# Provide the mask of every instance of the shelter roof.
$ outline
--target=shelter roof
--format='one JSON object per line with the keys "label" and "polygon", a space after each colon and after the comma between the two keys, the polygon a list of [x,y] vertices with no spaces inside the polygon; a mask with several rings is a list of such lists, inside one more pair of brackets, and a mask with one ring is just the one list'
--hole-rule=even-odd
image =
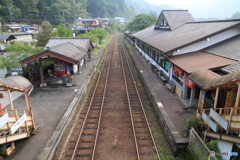
{"label": "shelter roof", "polygon": [[52,47],[63,43],[70,42],[77,47],[86,52],[90,49],[93,49],[94,48],[92,43],[90,39],[87,37],[52,37],[54,38],[50,38],[48,42],[45,46],[46,48],[49,47],[51,48]]}
{"label": "shelter roof", "polygon": [[69,42],[65,43],[59,44],[55,46],[49,47],[47,49],[40,52],[36,54],[26,58],[20,61],[21,64],[23,65],[27,63],[31,62],[37,59],[47,56],[52,56],[67,62],[74,64],[78,64],[81,59],[87,55],[87,53],[83,51],[71,43]]}
{"label": "shelter roof", "polygon": [[33,86],[31,82],[27,79],[26,78],[21,76],[15,75],[16,76],[12,76],[5,78],[0,78],[0,88],[7,89],[9,89],[13,91],[25,92],[27,90],[32,88]]}
{"label": "shelter roof", "polygon": [[219,56],[204,52],[200,51],[196,51],[198,52],[194,52],[180,55],[176,56],[169,57],[168,60],[170,61],[175,65],[182,69],[188,73],[190,73],[199,69],[209,69],[216,68],[224,66],[235,63],[236,61],[225,58]]}
{"label": "shelter roof", "polygon": [[237,85],[235,84],[240,82],[240,71],[238,71],[222,76],[220,76],[213,72],[208,70],[199,70],[194,72],[188,77],[194,82],[201,88],[207,90],[219,87],[230,87],[235,86]]}
{"label": "shelter roof", "polygon": [[158,29],[159,30],[154,30],[154,26],[150,27],[138,32],[134,33],[133,36],[134,37],[152,46],[165,53],[167,53],[175,51],[181,48],[197,42],[200,41],[205,40],[210,37],[217,34],[235,27],[240,26],[240,20],[224,20],[222,21],[217,21],[195,22],[188,22],[184,24],[176,29],[172,31],[168,30],[164,30]]}
{"label": "shelter roof", "polygon": [[188,22],[193,22],[195,21],[191,14],[187,11],[189,10],[163,10],[160,15],[156,25],[155,28],[156,29],[160,27],[163,20],[166,20],[167,24],[168,24],[171,31],[172,31],[184,24]]}
{"label": "shelter roof", "polygon": [[9,34],[0,34],[0,40],[9,40],[16,39],[13,35]]}

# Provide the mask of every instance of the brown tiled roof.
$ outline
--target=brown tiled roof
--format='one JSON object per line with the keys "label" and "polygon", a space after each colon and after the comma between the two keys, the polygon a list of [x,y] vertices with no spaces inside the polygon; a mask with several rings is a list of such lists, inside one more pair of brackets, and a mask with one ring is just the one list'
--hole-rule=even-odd
{"label": "brown tiled roof", "polygon": [[77,47],[86,52],[89,50],[87,49],[93,49],[93,45],[90,39],[86,37],[54,37],[50,39],[49,39],[48,43],[44,46],[47,48],[48,47],[52,47],[56,45],[68,42],[70,42],[76,46]]}
{"label": "brown tiled roof", "polygon": [[21,64],[23,65],[27,63],[31,62],[42,57],[49,56],[57,57],[57,58],[65,61],[71,63],[75,64],[79,63],[79,62],[83,57],[87,55],[87,53],[83,51],[71,43],[69,42],[60,44],[57,45],[52,47],[48,47],[47,49],[40,52],[36,54],[26,58],[20,61]]}
{"label": "brown tiled roof", "polygon": [[231,73],[240,70],[240,35],[238,35],[234,37],[224,41],[212,46],[205,49],[203,50],[205,51],[209,53],[210,53],[224,57],[238,61],[238,62],[235,63],[228,66],[222,68],[221,70],[226,71],[224,72]]}
{"label": "brown tiled roof", "polygon": [[87,53],[81,50],[77,47],[71,43],[69,42],[65,43],[64,43],[51,47],[50,46],[50,51],[54,52],[63,56],[65,56],[74,60],[79,61],[85,56],[87,55]]}
{"label": "brown tiled roof", "polygon": [[197,51],[199,52],[187,53],[189,54],[184,54],[177,56],[169,57],[168,60],[172,62],[175,65],[182,69],[188,73],[201,69],[211,69],[224,66],[235,63],[236,61],[225,58],[211,54],[205,52]]}
{"label": "brown tiled roof", "polygon": [[172,31],[184,24],[188,22],[193,22],[195,21],[191,14],[187,11],[189,10],[163,10],[162,13],[166,19],[166,20]]}
{"label": "brown tiled roof", "polygon": [[161,30],[154,30],[154,26],[150,27],[138,32],[133,34],[134,37],[145,42],[146,43],[158,49],[163,52],[167,53],[173,51],[175,51],[183,47],[197,42],[198,41],[204,40],[209,37],[229,29],[240,25],[240,20],[226,20],[224,21],[217,21],[199,22],[195,22],[187,23],[178,28],[173,31]]}

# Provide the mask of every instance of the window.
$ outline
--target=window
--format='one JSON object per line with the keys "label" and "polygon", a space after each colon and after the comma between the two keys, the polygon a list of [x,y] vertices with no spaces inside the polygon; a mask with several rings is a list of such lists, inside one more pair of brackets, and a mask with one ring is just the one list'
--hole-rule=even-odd
{"label": "window", "polygon": [[150,48],[151,47],[147,46],[147,51],[146,52],[149,56],[150,52]]}
{"label": "window", "polygon": [[168,72],[170,66],[170,62],[169,61],[165,61],[164,64],[164,69]]}

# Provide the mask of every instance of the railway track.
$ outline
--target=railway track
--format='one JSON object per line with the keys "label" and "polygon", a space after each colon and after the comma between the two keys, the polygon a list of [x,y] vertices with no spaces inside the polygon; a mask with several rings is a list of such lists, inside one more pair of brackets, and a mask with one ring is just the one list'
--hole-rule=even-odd
{"label": "railway track", "polygon": [[86,101],[79,111],[77,112],[72,124],[71,128],[67,134],[65,134],[64,145],[58,152],[54,159],[79,159],[83,160],[96,159],[115,159],[119,160],[128,159],[160,159],[157,147],[152,133],[148,121],[139,92],[138,92],[135,80],[129,64],[126,51],[116,36],[112,38],[111,42],[106,49],[99,67],[100,68],[96,75],[96,79],[93,83],[90,90]]}

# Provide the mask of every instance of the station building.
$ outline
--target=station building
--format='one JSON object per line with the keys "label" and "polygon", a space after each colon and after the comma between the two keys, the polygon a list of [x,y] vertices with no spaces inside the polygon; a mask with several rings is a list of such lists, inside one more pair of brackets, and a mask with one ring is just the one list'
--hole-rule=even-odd
{"label": "station building", "polygon": [[[240,77],[239,73],[240,37],[240,19],[232,20],[202,21],[195,21],[191,14],[186,10],[163,10],[160,15],[155,25],[140,31],[132,34],[124,33],[128,39],[135,47],[141,55],[145,58],[149,65],[156,74],[166,85],[170,92],[175,93],[180,97],[188,101],[190,107],[198,107],[196,115],[202,119],[202,126],[206,126],[208,136],[214,138],[219,139],[220,148],[227,143],[231,149],[236,145],[239,150],[240,142],[240,114],[239,99],[240,93],[239,85]],[[223,138],[223,134],[227,137]]]}

